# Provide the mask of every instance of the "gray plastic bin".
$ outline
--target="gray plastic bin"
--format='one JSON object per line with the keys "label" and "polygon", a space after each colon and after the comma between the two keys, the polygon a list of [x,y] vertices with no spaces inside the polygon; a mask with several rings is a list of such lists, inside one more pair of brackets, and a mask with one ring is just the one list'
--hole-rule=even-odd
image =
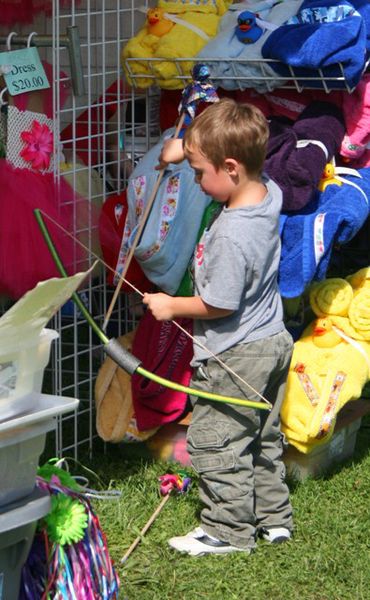
{"label": "gray plastic bin", "polygon": [[45,447],[46,437],[47,432],[55,429],[55,422],[51,419],[20,429],[14,430],[10,435],[0,434],[0,510],[6,505],[32,493],[34,489],[36,475],[39,463],[39,459]]}
{"label": "gray plastic bin", "polygon": [[38,520],[43,517],[50,511],[51,505],[49,494],[36,488],[33,493],[22,500],[12,504],[0,510],[0,600],[17,600],[20,588],[22,568],[27,559],[30,550]]}
{"label": "gray plastic bin", "polygon": [[40,456],[44,450],[47,433],[56,427],[56,416],[75,409],[79,403],[77,399],[34,393],[27,395],[27,403],[29,410],[16,418],[0,421],[0,511],[3,506],[32,493],[35,486],[35,480]]}

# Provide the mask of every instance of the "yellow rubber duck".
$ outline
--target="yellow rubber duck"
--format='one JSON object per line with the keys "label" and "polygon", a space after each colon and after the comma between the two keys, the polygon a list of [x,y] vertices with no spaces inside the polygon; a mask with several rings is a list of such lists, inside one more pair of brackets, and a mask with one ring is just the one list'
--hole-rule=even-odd
{"label": "yellow rubber duck", "polygon": [[150,8],[147,12],[147,29],[149,34],[161,37],[168,33],[174,26],[174,22],[173,22],[165,17],[165,11],[161,8]]}
{"label": "yellow rubber duck", "polygon": [[331,348],[343,342],[343,338],[334,330],[332,322],[330,318],[326,317],[324,318],[320,318],[315,321],[312,332],[312,341],[316,347],[321,348]]}
{"label": "yellow rubber duck", "polygon": [[332,184],[336,185],[341,186],[343,185],[341,181],[335,177],[335,166],[331,163],[327,163],[324,169],[324,171],[318,185],[318,190],[322,192],[326,189],[327,186]]}

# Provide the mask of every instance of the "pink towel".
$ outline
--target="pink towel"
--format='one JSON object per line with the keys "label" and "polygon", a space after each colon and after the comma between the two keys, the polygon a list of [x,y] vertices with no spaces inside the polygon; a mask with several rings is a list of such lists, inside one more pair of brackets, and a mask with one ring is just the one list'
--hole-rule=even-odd
{"label": "pink towel", "polygon": [[272,91],[261,94],[252,89],[235,90],[235,99],[239,102],[249,102],[259,107],[260,109],[267,118],[274,116],[281,116],[286,117],[295,122],[305,108],[314,101],[330,102],[341,108],[343,101],[343,92],[339,91],[332,91],[329,98],[326,92],[319,90],[303,90],[301,93],[291,89],[275,89]]}
{"label": "pink towel", "polygon": [[370,166],[370,153],[367,146],[370,142],[370,74],[365,74],[360,82],[352,94],[343,95],[343,112],[345,120],[346,129],[346,133],[343,140],[340,152],[342,157],[351,161],[351,167],[354,161],[357,168]]}
{"label": "pink towel", "polygon": [[[156,321],[148,310],[140,320],[133,344],[132,351],[134,355],[142,361],[142,366],[160,376],[183,385],[189,385],[192,373],[190,364],[193,354],[192,340],[171,322],[167,321]],[[187,394],[166,388],[135,373],[132,377],[132,397],[137,425],[139,430],[145,430],[160,426],[180,418],[186,408]],[[192,319],[178,319],[179,324],[192,334]]]}

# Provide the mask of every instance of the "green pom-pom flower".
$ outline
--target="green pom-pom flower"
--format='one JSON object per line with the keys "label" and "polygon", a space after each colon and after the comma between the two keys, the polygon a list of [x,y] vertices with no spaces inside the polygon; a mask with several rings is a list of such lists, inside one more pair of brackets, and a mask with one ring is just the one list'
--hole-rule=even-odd
{"label": "green pom-pom flower", "polygon": [[37,474],[48,482],[50,482],[53,477],[57,477],[62,485],[70,489],[78,491],[81,490],[81,486],[77,483],[73,477],[68,471],[48,462],[43,465],[38,467]]}
{"label": "green pom-pom flower", "polygon": [[77,500],[63,494],[56,494],[51,497],[51,512],[45,518],[48,536],[52,541],[61,545],[72,544],[78,542],[83,538],[88,522],[88,516],[83,505]]}

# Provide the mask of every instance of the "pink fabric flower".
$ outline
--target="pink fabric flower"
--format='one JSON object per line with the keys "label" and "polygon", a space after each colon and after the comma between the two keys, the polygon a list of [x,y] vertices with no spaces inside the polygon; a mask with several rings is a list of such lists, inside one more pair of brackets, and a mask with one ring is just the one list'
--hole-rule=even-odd
{"label": "pink fabric flower", "polygon": [[31,163],[34,170],[43,170],[48,168],[50,164],[51,156],[53,149],[53,134],[49,127],[45,124],[41,124],[35,120],[33,122],[31,131],[25,131],[21,132],[21,139],[25,142],[26,146],[20,153],[20,156],[26,161]]}

